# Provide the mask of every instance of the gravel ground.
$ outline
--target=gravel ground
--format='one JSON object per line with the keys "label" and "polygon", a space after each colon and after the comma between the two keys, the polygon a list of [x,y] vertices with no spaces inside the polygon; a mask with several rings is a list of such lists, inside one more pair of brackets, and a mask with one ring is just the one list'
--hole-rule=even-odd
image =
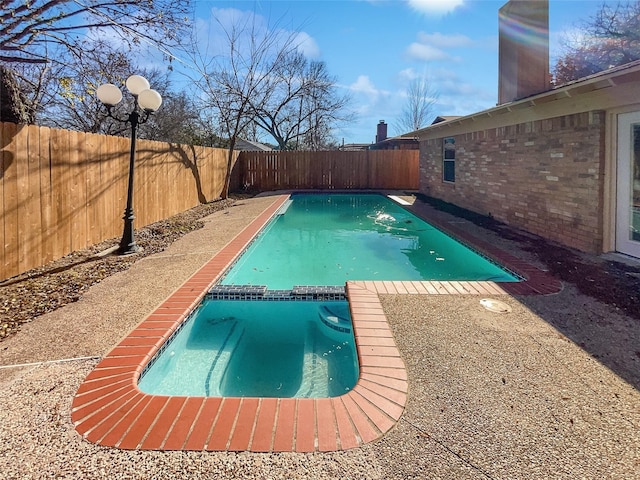
{"label": "gravel ground", "polygon": [[[95,446],[76,434],[70,420],[70,402],[83,379],[110,348],[271,202],[268,196],[237,200],[202,219],[203,227],[179,238],[163,251],[147,255],[81,292],[75,301],[19,325],[19,329],[0,342],[0,466],[0,479],[47,478],[92,479],[114,478],[151,479],[237,478],[384,479],[434,478],[459,479],[640,478],[640,325],[621,307],[581,292],[579,285],[567,282],[559,294],[541,297],[500,297],[512,307],[512,313],[498,314],[482,309],[476,296],[383,296],[381,300],[408,371],[410,388],[407,409],[395,428],[376,443],[345,452],[304,454],[281,454],[126,451]],[[543,264],[529,245],[472,222],[456,218],[485,239],[492,239],[515,255]],[[606,269],[607,261],[580,259]],[[633,265],[622,275],[635,274]],[[15,367],[30,362],[50,362]],[[78,356],[91,358],[64,361]]]}
{"label": "gravel ground", "polygon": [[140,259],[162,251],[173,242],[187,233],[203,227],[202,219],[214,212],[226,209],[242,197],[238,196],[202,205],[167,219],[136,230],[136,241],[144,250],[138,254],[127,256],[101,255],[102,252],[118,244],[119,239],[111,239],[83,250],[75,252],[42,267],[5,280],[0,281],[0,340],[17,332],[22,324],[31,321],[38,316],[80,299],[90,286],[113,274],[127,269],[132,264]]}

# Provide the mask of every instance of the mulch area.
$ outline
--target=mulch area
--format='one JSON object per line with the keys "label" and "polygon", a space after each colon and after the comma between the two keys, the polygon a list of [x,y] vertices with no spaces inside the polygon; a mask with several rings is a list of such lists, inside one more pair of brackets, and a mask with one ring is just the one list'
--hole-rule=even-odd
{"label": "mulch area", "polygon": [[[79,300],[88,288],[110,275],[126,269],[140,258],[163,251],[174,241],[186,234],[203,226],[201,219],[210,214],[229,207],[237,200],[246,196],[235,195],[229,198],[202,205],[167,219],[136,230],[136,242],[145,249],[139,254],[128,256],[109,255],[101,257],[95,255],[119,243],[119,239],[111,239],[81,251],[75,252],[42,267],[0,282],[0,341],[17,332],[22,324],[71,302]],[[640,320],[640,268],[618,262],[587,255],[525,232],[520,232],[490,217],[477,214],[429,197],[419,196],[421,200],[438,209],[470,221],[479,226],[498,233],[501,237],[518,243],[523,250],[533,253],[544,263],[551,274],[566,282],[576,285],[580,292],[619,309],[629,316]]]}
{"label": "mulch area", "polygon": [[110,275],[125,270],[136,261],[164,250],[173,242],[188,233],[200,228],[205,224],[200,220],[213,213],[227,208],[234,204],[241,196],[235,195],[223,200],[219,200],[198,206],[187,211],[136,230],[135,234],[136,242],[144,250],[134,255],[122,256],[113,254],[104,256],[98,254],[118,244],[120,239],[116,238],[105,241],[84,250],[74,252],[44,266],[0,282],[0,341],[17,332],[21,325],[67,304],[79,300],[90,287]]}

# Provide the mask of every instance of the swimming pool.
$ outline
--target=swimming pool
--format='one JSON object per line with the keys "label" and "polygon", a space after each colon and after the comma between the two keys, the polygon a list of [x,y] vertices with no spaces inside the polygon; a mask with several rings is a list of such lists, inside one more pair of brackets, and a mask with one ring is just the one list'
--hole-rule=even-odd
{"label": "swimming pool", "polygon": [[[88,441],[102,446],[132,449],[213,451],[302,452],[347,450],[376,440],[393,428],[403,413],[408,393],[407,372],[379,298],[379,294],[410,295],[475,295],[490,296],[508,293],[520,295],[544,295],[561,291],[561,282],[527,262],[518,259],[493,245],[478,239],[458,225],[446,223],[428,207],[417,205],[421,214],[522,275],[522,281],[508,283],[439,281],[349,282],[341,289],[348,300],[357,347],[360,374],[356,385],[346,394],[332,398],[255,398],[151,395],[140,391],[138,385],[140,373],[159,350],[168,348],[166,341],[175,331],[179,330],[211,289],[224,289],[218,283],[233,261],[244,250],[290,196],[278,195],[255,218],[152,312],[108,353],[87,376],[74,397],[71,408],[71,416],[76,432]],[[230,292],[238,287],[228,286]]]}
{"label": "swimming pool", "polygon": [[[357,356],[344,285],[348,280],[406,280],[441,279],[517,281],[516,277],[380,194],[295,194],[286,201],[210,294],[142,373],[139,388],[148,394],[238,397],[322,398],[342,395],[355,385],[359,374]],[[332,292],[343,300],[326,302],[326,294]]]}
{"label": "swimming pool", "polygon": [[269,301],[208,299],[167,344],[163,351],[143,373],[138,386],[143,392],[156,395],[175,395],[237,397],[324,398],[343,395],[356,384],[359,374],[358,363],[348,304],[344,301],[283,300],[273,298]]}
{"label": "swimming pool", "polygon": [[382,195],[376,194],[294,194],[224,277],[222,285],[263,285],[270,289],[289,289],[302,285],[342,285],[351,280],[440,280],[518,282],[519,278],[454,239]]}
{"label": "swimming pool", "polygon": [[[516,277],[383,196],[374,194],[296,194],[286,201],[228,272],[181,329],[142,372],[139,388],[148,394],[238,397],[324,398],[342,395],[357,383],[359,367],[344,286],[348,280],[413,280],[436,279],[518,281]],[[318,302],[317,291],[334,289],[342,302]]]}

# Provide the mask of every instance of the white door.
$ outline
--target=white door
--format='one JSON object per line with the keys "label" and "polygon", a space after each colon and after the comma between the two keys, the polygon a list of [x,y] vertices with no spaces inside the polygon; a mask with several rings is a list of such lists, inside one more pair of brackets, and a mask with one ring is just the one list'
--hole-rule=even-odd
{"label": "white door", "polygon": [[616,218],[616,251],[640,258],[640,111],[618,115],[618,142],[617,165],[617,195]]}

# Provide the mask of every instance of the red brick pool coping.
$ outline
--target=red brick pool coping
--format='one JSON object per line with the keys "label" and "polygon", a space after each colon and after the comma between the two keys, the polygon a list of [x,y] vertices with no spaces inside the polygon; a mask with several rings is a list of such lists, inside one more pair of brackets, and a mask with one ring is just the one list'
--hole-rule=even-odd
{"label": "red brick pool coping", "polygon": [[196,307],[237,256],[287,199],[289,195],[279,195],[267,209],[168,298],[104,357],[82,383],[73,401],[71,417],[77,432],[87,440],[100,445],[124,449],[289,452],[333,451],[351,449],[380,438],[394,426],[404,411],[408,393],[407,373],[379,299],[378,294],[469,294],[473,295],[526,294],[544,294],[559,291],[560,283],[542,271],[488,244],[480,242],[465,231],[447,224],[434,212],[418,212],[432,223],[454,235],[524,277],[525,281],[519,283],[410,281],[355,281],[346,284],[360,366],[360,377],[353,389],[341,397],[309,399],[159,396],[142,393],[136,385],[142,370],[169,337]]}

